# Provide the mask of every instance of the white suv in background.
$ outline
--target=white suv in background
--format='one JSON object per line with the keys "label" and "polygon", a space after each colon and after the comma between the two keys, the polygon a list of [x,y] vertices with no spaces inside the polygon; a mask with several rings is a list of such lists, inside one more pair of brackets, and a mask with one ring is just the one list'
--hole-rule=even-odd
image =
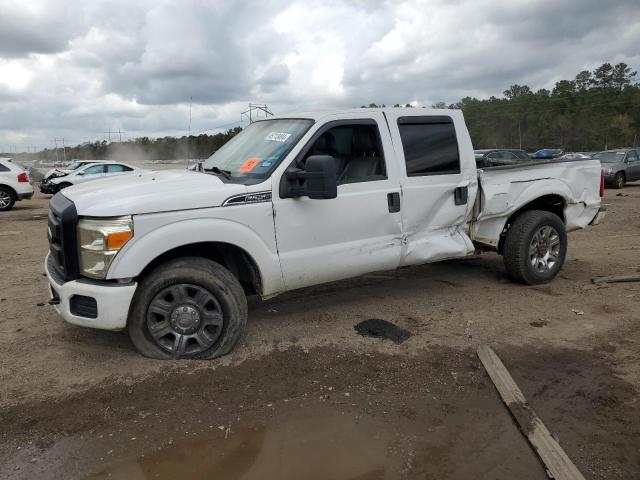
{"label": "white suv in background", "polygon": [[30,199],[33,195],[34,191],[29,181],[28,173],[22,168],[12,162],[10,158],[0,158],[0,211],[5,211],[9,210],[14,206],[15,202],[25,199]]}
{"label": "white suv in background", "polygon": [[116,176],[127,176],[132,174],[145,172],[144,170],[121,162],[105,161],[101,161],[88,164],[70,172],[68,174],[46,179],[40,184],[41,193],[52,194],[70,186],[86,182],[103,178],[110,178]]}

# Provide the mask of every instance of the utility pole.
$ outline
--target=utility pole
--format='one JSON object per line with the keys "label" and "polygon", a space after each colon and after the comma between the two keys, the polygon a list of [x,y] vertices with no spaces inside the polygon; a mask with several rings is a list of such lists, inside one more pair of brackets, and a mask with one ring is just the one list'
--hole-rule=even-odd
{"label": "utility pole", "polygon": [[522,150],[522,141],[521,124],[521,120],[519,120],[518,123],[519,144],[519,149]]}
{"label": "utility pole", "polygon": [[189,111],[189,123],[188,127],[187,148],[187,164],[191,163],[190,162],[191,157],[190,148],[191,127],[192,119],[192,96],[190,96]]}
{"label": "utility pole", "polygon": [[63,155],[64,161],[66,164],[66,148],[64,138],[63,136],[62,140],[63,150]]}
{"label": "utility pole", "polygon": [[59,163],[58,151],[57,140],[58,139],[54,138],[55,146],[56,163]]}

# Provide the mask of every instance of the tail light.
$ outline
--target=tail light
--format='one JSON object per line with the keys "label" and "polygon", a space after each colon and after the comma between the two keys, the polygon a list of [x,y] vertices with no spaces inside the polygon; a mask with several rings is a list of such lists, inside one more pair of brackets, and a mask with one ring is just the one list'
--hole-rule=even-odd
{"label": "tail light", "polygon": [[20,173],[17,178],[19,183],[28,183],[28,176],[26,172],[22,172],[24,173]]}
{"label": "tail light", "polygon": [[600,198],[603,198],[604,197],[605,185],[605,179],[604,170],[601,170],[600,181],[600,187],[599,192]]}

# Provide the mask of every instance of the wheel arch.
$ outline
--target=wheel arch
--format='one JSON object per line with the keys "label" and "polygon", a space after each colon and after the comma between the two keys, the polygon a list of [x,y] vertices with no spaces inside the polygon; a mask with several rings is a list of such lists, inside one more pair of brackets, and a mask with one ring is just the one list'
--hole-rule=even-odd
{"label": "wheel arch", "polygon": [[0,188],[2,188],[8,190],[12,195],[15,201],[17,199],[18,195],[15,189],[10,185],[2,183],[0,183]]}
{"label": "wheel arch", "polygon": [[231,271],[248,289],[264,297],[274,295],[284,290],[284,283],[274,236],[272,243],[247,226],[231,220],[200,218],[175,221],[163,220],[164,225],[158,227],[155,222],[157,218],[134,220],[134,236],[116,256],[107,273],[107,280],[130,279],[138,279],[144,277],[150,270],[164,261],[181,256],[202,256],[221,264]]}
{"label": "wheel arch", "polygon": [[263,281],[259,266],[253,257],[244,249],[231,243],[211,241],[205,241],[180,245],[162,253],[151,260],[142,270],[136,278],[140,281],[156,267],[173,259],[191,256],[206,258],[222,265],[233,274],[243,287],[246,294],[254,294],[263,295]]}
{"label": "wheel arch", "polygon": [[498,253],[502,254],[504,250],[504,243],[507,232],[513,223],[519,216],[528,211],[535,210],[547,211],[556,215],[566,224],[565,210],[567,206],[567,201],[562,195],[556,194],[547,194],[538,197],[528,202],[512,213],[510,215],[505,222],[498,244]]}

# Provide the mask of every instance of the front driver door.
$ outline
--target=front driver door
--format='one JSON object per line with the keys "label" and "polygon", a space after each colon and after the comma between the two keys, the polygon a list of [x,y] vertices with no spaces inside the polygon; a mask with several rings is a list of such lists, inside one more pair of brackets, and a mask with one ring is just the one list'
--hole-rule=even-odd
{"label": "front driver door", "polygon": [[351,277],[373,271],[397,268],[400,259],[402,226],[398,174],[388,130],[383,115],[378,112],[364,113],[360,115],[337,115],[331,116],[312,128],[303,139],[304,147],[287,167],[302,165],[309,155],[328,154],[336,159],[338,181],[337,198],[324,200],[311,199],[307,197],[281,198],[279,188],[280,179],[274,182],[273,199],[277,247],[287,290]]}
{"label": "front driver door", "polygon": [[87,167],[82,171],[83,175],[76,175],[74,182],[75,184],[82,183],[104,177],[105,173],[105,166],[103,163],[98,165],[94,165]]}

